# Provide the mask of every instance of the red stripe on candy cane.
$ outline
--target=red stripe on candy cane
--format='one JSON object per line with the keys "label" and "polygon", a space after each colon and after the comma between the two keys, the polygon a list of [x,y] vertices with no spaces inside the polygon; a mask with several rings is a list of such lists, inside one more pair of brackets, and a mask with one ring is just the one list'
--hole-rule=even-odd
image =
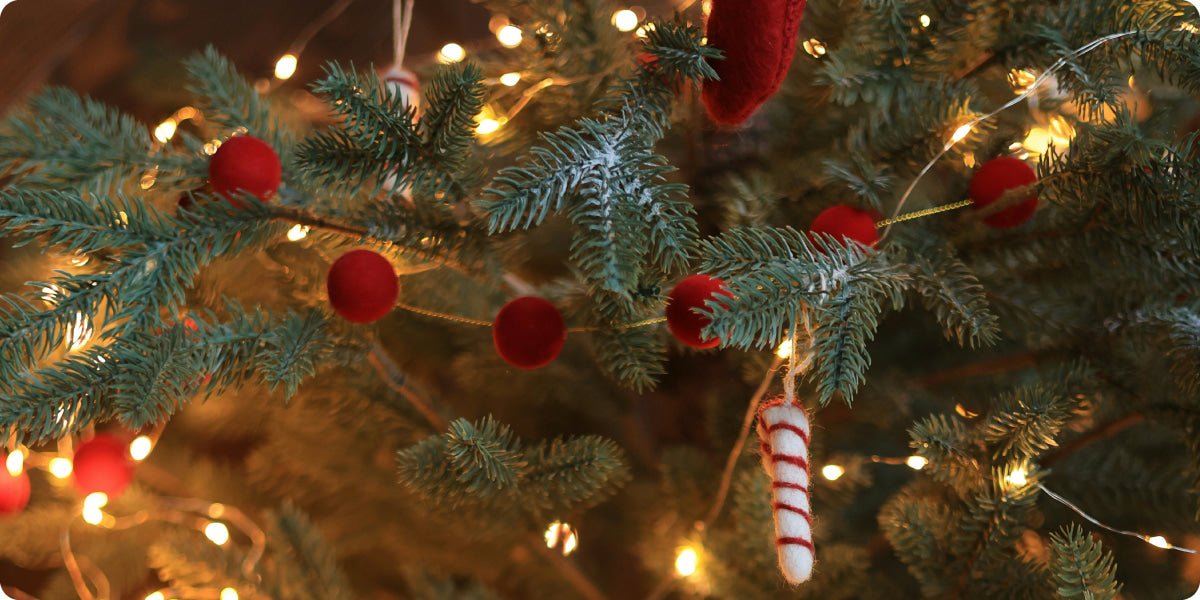
{"label": "red stripe on candy cane", "polygon": [[776,540],[776,546],[792,545],[796,545],[804,547],[811,551],[814,549],[811,541],[803,538],[795,537],[781,537]]}
{"label": "red stripe on candy cane", "polygon": [[803,440],[806,445],[809,444],[809,432],[801,427],[785,422],[778,422],[780,423],[771,424],[767,429],[767,433],[773,433],[782,430],[789,431],[798,435]]}

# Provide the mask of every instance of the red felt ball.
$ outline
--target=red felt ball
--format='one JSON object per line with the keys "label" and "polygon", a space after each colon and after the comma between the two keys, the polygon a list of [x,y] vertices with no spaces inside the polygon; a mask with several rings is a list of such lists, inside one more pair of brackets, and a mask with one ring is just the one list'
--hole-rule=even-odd
{"label": "red felt ball", "polygon": [[542,367],[553,361],[560,353],[567,337],[565,322],[557,308],[551,302],[538,297],[526,296],[511,300],[500,309],[493,324],[493,339],[495,347],[501,357],[512,366],[523,369],[534,369]]}
{"label": "red felt ball", "polygon": [[[998,200],[1005,191],[1034,183],[1038,180],[1036,173],[1026,162],[1017,158],[1005,156],[992,159],[982,165],[975,173],[970,183],[969,194],[975,210],[979,210]],[[994,228],[1003,229],[1015,227],[1025,222],[1032,216],[1038,205],[1038,197],[1033,195],[1023,201],[983,218],[984,222]]]}
{"label": "red felt ball", "polygon": [[868,246],[873,246],[877,243],[879,238],[875,223],[878,218],[876,213],[846,205],[835,205],[821,212],[813,221],[809,228],[810,233],[831,235],[844,241],[848,239],[853,240]]}
{"label": "red felt ball", "polygon": [[336,312],[349,321],[360,323],[371,323],[388,314],[394,306],[399,292],[399,282],[392,264],[381,255],[370,250],[358,249],[345,253],[330,267],[327,277],[327,291],[330,303]]}
{"label": "red felt ball", "polygon": [[97,492],[105,493],[110,499],[119,496],[132,482],[135,472],[135,464],[128,451],[128,444],[112,435],[98,434],[92,439],[79,445],[75,451],[73,461],[74,482],[76,489],[85,495]]}
{"label": "red felt ball", "polygon": [[223,196],[239,208],[246,208],[240,199],[241,192],[245,192],[264,202],[270,199],[277,191],[281,181],[281,165],[278,155],[270,146],[258,138],[243,135],[230,138],[223,143],[212,156],[209,166],[209,181],[214,191]]}
{"label": "red felt ball", "polygon": [[697,274],[688,277],[677,284],[669,294],[665,313],[669,330],[680,342],[691,347],[701,349],[713,348],[721,343],[719,338],[706,339],[701,336],[702,330],[712,322],[710,318],[697,313],[692,309],[707,309],[704,301],[717,298],[717,293],[732,297],[724,288],[725,284],[722,280],[701,274]]}
{"label": "red felt ball", "polygon": [[23,471],[16,476],[12,476],[7,469],[0,469],[0,517],[14,515],[22,511],[28,503],[31,491],[30,480],[27,472]]}
{"label": "red felt ball", "polygon": [[800,22],[805,8],[805,0],[713,0],[706,32],[709,45],[724,51],[724,59],[711,62],[720,80],[708,80],[703,83],[702,98],[710,117],[719,124],[736,125],[744,121],[779,88],[791,63]]}

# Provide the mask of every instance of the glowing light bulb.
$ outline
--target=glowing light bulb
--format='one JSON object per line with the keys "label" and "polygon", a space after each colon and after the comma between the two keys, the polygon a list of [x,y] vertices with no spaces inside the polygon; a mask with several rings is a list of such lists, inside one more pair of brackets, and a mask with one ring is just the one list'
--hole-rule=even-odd
{"label": "glowing light bulb", "polygon": [[675,564],[676,571],[680,576],[687,577],[692,575],[696,572],[698,564],[698,555],[694,548],[688,547],[684,547],[679,552]]}
{"label": "glowing light bulb", "polygon": [[481,120],[476,129],[477,134],[485,135],[493,133],[500,128],[500,122],[494,119],[486,118]]}
{"label": "glowing light bulb", "polygon": [[237,591],[232,588],[223,588],[220,593],[220,600],[240,600]]}
{"label": "glowing light bulb", "polygon": [[501,45],[508,48],[515,48],[521,44],[523,37],[521,29],[512,25],[505,25],[496,32],[496,36]]}
{"label": "glowing light bulb", "polygon": [[1146,541],[1152,545],[1164,549],[1169,549],[1171,546],[1166,540],[1163,536],[1154,536],[1146,539]]}
{"label": "glowing light bulb", "polygon": [[500,83],[506,86],[511,87],[515,85],[520,82],[521,76],[519,73],[513,72],[502,74],[502,76],[499,79]]}
{"label": "glowing light bulb", "polygon": [[953,134],[951,138],[952,142],[956,143],[964,139],[972,130],[973,124],[969,123],[959,127]]}
{"label": "glowing light bulb", "polygon": [[[960,415],[967,418],[973,418],[978,417],[978,413],[976,413],[967,409],[960,403],[955,405],[955,411]],[[974,161],[974,155],[973,154],[969,155],[972,160],[972,165]],[[971,164],[966,166],[972,166]]]}
{"label": "glowing light bulb", "polygon": [[928,14],[923,14],[919,16],[919,21],[922,28],[927,28],[931,23],[931,19]]}
{"label": "glowing light bulb", "polygon": [[804,41],[802,45],[806,52],[815,58],[821,58],[826,54],[827,50],[824,43],[814,38]]}
{"label": "glowing light bulb", "polygon": [[637,14],[631,10],[627,9],[623,9],[615,12],[612,17],[612,23],[619,31],[626,32],[634,30],[638,25],[639,20]]}
{"label": "glowing light bulb", "polygon": [[289,241],[296,242],[300,241],[306,238],[310,230],[308,226],[297,224],[290,229],[287,234],[287,238]]}
{"label": "glowing light bulb", "polygon": [[785,340],[779,346],[776,353],[778,357],[782,359],[786,359],[790,357],[793,349],[793,345],[791,340]]}
{"label": "glowing light bulb", "polygon": [[921,470],[928,464],[928,460],[923,457],[914,455],[909,457],[906,461],[906,465],[915,470]]}
{"label": "glowing light bulb", "polygon": [[156,140],[162,143],[167,143],[172,139],[177,129],[177,122],[173,119],[167,119],[157,126],[153,134]]}
{"label": "glowing light bulb", "polygon": [[100,492],[94,492],[86,496],[83,503],[84,507],[88,507],[101,508],[107,505],[109,500],[107,494]]}
{"label": "glowing light bulb", "polygon": [[130,456],[136,461],[141,461],[148,457],[153,448],[153,441],[147,436],[139,436],[132,441],[130,445]]}
{"label": "glowing light bulb", "polygon": [[82,514],[83,520],[89,524],[94,525],[100,525],[104,519],[104,514],[101,509],[108,503],[108,496],[102,492],[94,492],[86,497],[83,503]]}
{"label": "glowing light bulb", "polygon": [[165,600],[165,596],[162,592],[156,591],[146,596],[144,600]]}
{"label": "glowing light bulb", "polygon": [[24,466],[24,453],[18,449],[9,454],[6,460],[6,469],[12,477],[16,477],[22,473]]}
{"label": "glowing light bulb", "polygon": [[213,522],[205,526],[204,533],[208,539],[218,546],[224,546],[229,540],[229,533],[228,529],[224,524],[217,522]]}
{"label": "glowing light bulb", "polygon": [[822,472],[823,477],[830,481],[834,481],[840,478],[845,472],[843,468],[838,465],[830,464],[823,467]]}
{"label": "glowing light bulb", "polygon": [[465,49],[457,43],[448,43],[441,48],[438,54],[438,61],[444,63],[454,63],[462,61],[466,55]]}
{"label": "glowing light bulb", "polygon": [[62,457],[56,457],[50,461],[48,466],[51,474],[60,479],[64,479],[70,476],[73,470],[73,466],[70,460]]}
{"label": "glowing light bulb", "polygon": [[561,544],[561,550],[564,556],[568,555],[574,551],[578,543],[578,538],[576,533],[569,524],[554,521],[546,531],[544,536],[548,548],[554,548]]}
{"label": "glowing light bulb", "polygon": [[1024,485],[1028,482],[1027,477],[1027,471],[1023,468],[1017,468],[1006,476],[1005,479],[1008,483],[1015,485]]}
{"label": "glowing light bulb", "polygon": [[286,80],[292,77],[297,69],[298,62],[298,58],[295,54],[288,53],[279,58],[275,66],[274,74],[277,79],[282,80]]}

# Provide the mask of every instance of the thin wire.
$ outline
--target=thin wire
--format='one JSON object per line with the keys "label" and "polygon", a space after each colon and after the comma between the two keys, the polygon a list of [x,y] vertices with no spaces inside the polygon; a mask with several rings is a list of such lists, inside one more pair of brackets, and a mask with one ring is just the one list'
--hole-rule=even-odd
{"label": "thin wire", "polygon": [[[1066,65],[1067,61],[1087,54],[1109,41],[1135,34],[1136,30],[1107,35],[1092,41],[1076,49],[1067,55],[1059,59],[1044,72],[1037,77],[1027,90],[1000,107],[985,115],[975,118],[966,124],[968,131],[980,123],[989,119],[1019,103],[1037,92],[1041,85]],[[894,223],[905,203],[909,198],[918,183],[947,152],[961,140],[951,139],[924,167],[910,184],[898,203],[891,217]],[[892,224],[888,224],[879,238],[885,238],[890,231]]]}
{"label": "thin wire", "polygon": [[912,212],[896,217],[881,220],[874,225],[877,227],[885,227],[897,223],[921,218],[932,215],[955,210],[972,205],[974,201],[971,198],[966,200]]}
{"label": "thin wire", "polygon": [[637,322],[609,327],[592,326],[582,327],[577,327],[569,328],[567,332],[586,332],[608,330],[610,329],[623,330],[643,327],[664,322],[668,319],[664,317],[657,317]]}
{"label": "thin wire", "polygon": [[394,58],[393,67],[402,68],[412,19],[413,7],[415,0],[393,0],[393,22]]}
{"label": "thin wire", "polygon": [[396,302],[396,306],[405,310],[428,317],[441,319],[471,325],[492,327],[493,323],[489,321],[480,320],[428,310],[417,307],[400,302]]}
{"label": "thin wire", "polygon": [[341,0],[331,6],[315,20],[303,29],[289,48],[292,53],[299,56],[306,46],[316,34],[327,26],[335,19],[343,13],[354,0]]}
{"label": "thin wire", "polygon": [[[1074,504],[1058,494],[1050,490],[1040,483],[1036,485],[1045,493],[1053,499],[1066,506],[1093,524],[1114,533],[1137,538],[1152,544],[1159,548],[1163,546],[1150,542],[1151,536],[1132,531],[1125,530],[1113,527],[1103,523],[1085,512]],[[1200,553],[1196,550],[1178,546],[1169,543],[1164,541],[1168,549],[1195,554]]]}

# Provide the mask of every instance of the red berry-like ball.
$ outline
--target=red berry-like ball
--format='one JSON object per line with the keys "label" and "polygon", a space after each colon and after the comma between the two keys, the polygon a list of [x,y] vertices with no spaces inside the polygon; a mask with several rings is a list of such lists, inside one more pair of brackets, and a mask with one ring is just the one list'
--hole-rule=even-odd
{"label": "red berry-like ball", "polygon": [[821,212],[813,221],[809,229],[810,233],[831,235],[844,241],[853,240],[867,246],[873,246],[879,241],[878,233],[875,225],[878,215],[872,211],[865,210],[846,205],[835,205]]}
{"label": "red berry-like ball", "polygon": [[30,498],[30,481],[27,472],[23,471],[16,476],[12,476],[7,469],[0,468],[0,517],[14,515],[22,511],[26,506]]}
{"label": "red berry-like ball", "polygon": [[[1038,180],[1036,173],[1026,162],[1017,158],[1005,156],[993,159],[982,165],[975,173],[970,184],[969,195],[973,201],[976,211],[996,202],[1005,191],[1034,183]],[[994,228],[1003,229],[1015,227],[1025,222],[1032,216],[1038,205],[1038,197],[1033,195],[1023,201],[984,218],[984,222]]]}
{"label": "red berry-like ball", "polygon": [[392,264],[381,255],[369,250],[359,249],[348,252],[342,256],[330,267],[327,277],[327,291],[330,303],[336,312],[349,321],[360,323],[371,323],[388,314],[394,306],[399,292],[399,282]]}
{"label": "red berry-like ball", "polygon": [[92,439],[79,445],[75,451],[73,463],[74,484],[78,491],[85,495],[97,492],[105,493],[110,499],[119,496],[132,482],[135,472],[135,464],[128,451],[128,445],[116,437],[105,434],[98,434]]}
{"label": "red berry-like ball", "polygon": [[713,348],[720,343],[720,338],[703,339],[700,332],[712,321],[709,317],[696,313],[692,309],[706,309],[705,301],[710,299],[717,300],[717,293],[732,297],[724,288],[724,281],[700,273],[688,277],[677,284],[669,294],[665,313],[669,330],[679,341],[688,346],[700,349]]}
{"label": "red berry-like ball", "polygon": [[214,191],[228,199],[233,204],[239,208],[246,208],[240,198],[242,192],[249,193],[259,200],[264,202],[270,199],[277,191],[281,181],[281,165],[279,157],[270,146],[258,138],[243,135],[229,138],[217,150],[209,163],[209,180]]}
{"label": "red berry-like ball", "polygon": [[553,361],[560,353],[567,337],[565,322],[561,314],[552,303],[539,297],[525,296],[509,301],[499,311],[493,324],[493,342],[500,356],[512,366],[523,369],[534,369],[542,367]]}

